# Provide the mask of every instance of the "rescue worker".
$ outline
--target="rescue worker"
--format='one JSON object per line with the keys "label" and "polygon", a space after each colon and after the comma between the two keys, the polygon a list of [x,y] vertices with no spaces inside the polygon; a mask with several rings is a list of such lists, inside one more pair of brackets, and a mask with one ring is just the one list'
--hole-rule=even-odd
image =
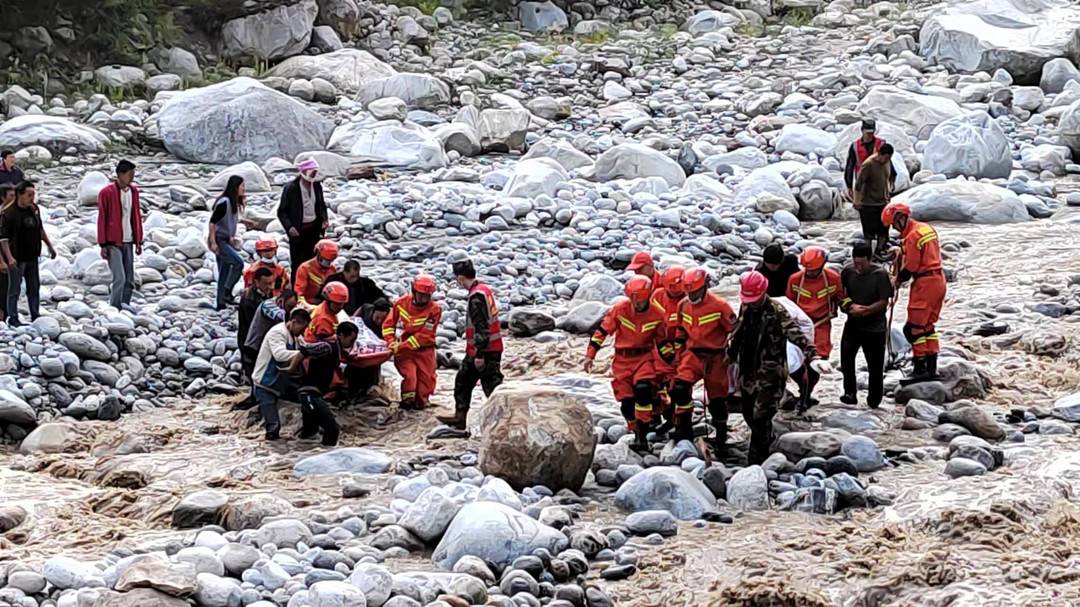
{"label": "rescue worker", "polygon": [[660,275],[657,273],[654,261],[651,255],[648,251],[638,251],[632,258],[630,263],[626,269],[638,275],[644,276],[650,279],[653,291],[660,288]]}
{"label": "rescue worker", "polygon": [[441,320],[442,307],[431,300],[437,285],[431,276],[420,274],[413,280],[410,294],[402,296],[393,305],[383,324],[383,336],[394,356],[395,366],[402,377],[401,390],[401,406],[405,409],[424,409],[436,386],[436,331]]}
{"label": "rescue worker", "polygon": [[730,360],[739,364],[738,384],[743,416],[751,431],[748,457],[749,465],[760,464],[766,459],[772,439],[772,420],[783,397],[788,376],[787,361],[787,342],[791,343],[803,351],[807,366],[818,364],[816,348],[782,306],[767,296],[768,279],[758,271],[744,273],[740,279],[740,300],[742,304],[727,352]]}
{"label": "rescue worker", "polygon": [[[794,274],[789,280],[786,296],[803,310],[814,323],[814,341],[819,357],[827,360],[832,353],[831,332],[831,319],[837,316],[837,312],[844,299],[844,295],[839,274],[834,270],[826,268],[827,251],[820,247],[812,246],[804,250],[799,259],[802,270]],[[808,365],[804,367],[804,372],[795,378],[800,387],[800,412],[804,411],[817,401],[812,400],[812,393],[819,378],[818,374]]]}
{"label": "rescue worker", "polygon": [[903,385],[934,380],[937,376],[937,359],[940,348],[939,337],[936,327],[947,290],[938,235],[934,228],[911,218],[911,209],[906,203],[894,202],[886,206],[882,214],[882,220],[885,225],[896,229],[901,234],[901,246],[898,252],[898,275],[894,277],[894,289],[912,279],[906,322],[903,329],[904,335],[913,346],[914,370],[912,376],[900,381]]}
{"label": "rescue worker", "polygon": [[657,397],[654,401],[654,418],[660,415],[664,417],[664,423],[656,429],[657,434],[663,434],[673,428],[674,416],[671,409],[670,392],[676,374],[679,360],[684,344],[678,339],[676,330],[679,325],[678,307],[685,296],[683,281],[684,270],[683,266],[672,266],[663,272],[661,279],[661,288],[654,291],[651,304],[665,316],[666,335],[660,346],[655,362],[657,375]]}
{"label": "rescue worker", "polygon": [[296,273],[295,290],[298,295],[300,305],[312,307],[322,302],[322,296],[321,292],[329,277],[335,272],[334,261],[338,256],[339,248],[337,243],[327,239],[322,239],[315,246],[316,257],[302,263]]}
{"label": "rescue worker", "polygon": [[596,355],[603,346],[608,336],[614,336],[615,355],[612,364],[612,388],[630,432],[634,434],[633,449],[648,450],[646,435],[651,422],[656,378],[655,361],[661,342],[665,339],[667,317],[651,304],[652,280],[644,275],[634,275],[623,288],[628,299],[620,299],[608,310],[588,345],[583,368],[586,373],[591,373]]}
{"label": "rescue worker", "polygon": [[342,314],[349,297],[348,289],[342,282],[328,282],[323,289],[323,301],[313,310],[312,319],[305,332],[303,340],[309,343],[328,339],[333,336],[339,323],[348,319],[347,315]]}
{"label": "rescue worker", "polygon": [[256,259],[243,272],[244,288],[250,288],[254,281],[255,272],[261,268],[266,268],[271,271],[273,278],[272,290],[274,298],[290,286],[290,280],[289,273],[281,264],[277,263],[277,253],[278,247],[277,242],[271,239],[257,240],[255,245]]}
{"label": "rescue worker", "polygon": [[465,337],[466,341],[465,357],[455,378],[455,413],[451,416],[437,416],[440,422],[459,429],[465,429],[467,416],[476,384],[480,381],[485,396],[489,396],[502,383],[501,360],[503,349],[498,306],[494,295],[489,286],[477,280],[475,268],[470,259],[453,263],[453,272],[458,285],[468,291]]}
{"label": "rescue worker", "polygon": [[725,350],[732,331],[735,327],[736,315],[731,306],[721,297],[708,291],[710,279],[704,268],[692,268],[684,273],[683,282],[687,297],[679,304],[679,333],[685,341],[685,350],[680,357],[672,392],[677,440],[693,440],[693,407],[692,396],[694,385],[704,379],[707,409],[716,432],[713,442],[715,457],[722,459],[726,456],[728,405],[727,401],[730,393],[727,356]]}

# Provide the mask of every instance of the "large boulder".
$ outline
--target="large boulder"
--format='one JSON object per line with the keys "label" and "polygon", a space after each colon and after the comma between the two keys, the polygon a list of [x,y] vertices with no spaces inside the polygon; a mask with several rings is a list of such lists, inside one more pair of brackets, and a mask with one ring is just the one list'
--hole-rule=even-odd
{"label": "large boulder", "polygon": [[101,153],[109,141],[108,137],[99,131],[89,127],[77,124],[65,118],[42,115],[21,115],[0,123],[0,147],[7,149],[17,149],[33,146],[42,146],[55,155],[63,154],[69,148],[75,148],[81,152],[90,153]]}
{"label": "large boulder", "polygon": [[0,389],[0,424],[11,424],[21,426],[34,426],[36,423],[36,415],[35,410],[18,395],[6,389]]}
{"label": "large boulder", "polygon": [[543,548],[553,555],[567,548],[568,540],[561,532],[505,505],[491,502],[474,502],[463,507],[454,518],[432,555],[432,560],[444,569],[449,570],[464,556],[472,555],[490,562],[500,569],[512,563],[517,557],[532,554],[535,550]]}
{"label": "large boulder", "polygon": [[569,21],[565,12],[550,0],[541,2],[533,1],[521,2],[518,6],[518,16],[523,29],[533,33],[562,31],[568,27]]}
{"label": "large boulder", "polygon": [[714,510],[715,498],[705,485],[695,477],[679,468],[662,466],[657,466],[645,470],[633,476],[621,485],[615,496],[615,504],[622,509],[633,512],[651,510],[664,510],[681,520],[692,520],[701,518],[706,511]]}
{"label": "large boulder", "polygon": [[923,154],[923,168],[950,177],[965,176],[979,178],[1006,178],[1011,174],[1012,158],[1010,142],[999,124],[985,111],[974,111],[942,122],[933,129]]}
{"label": "large boulder", "polygon": [[816,457],[829,458],[840,454],[843,442],[848,436],[846,432],[835,430],[827,431],[788,432],[778,437],[772,450],[782,453],[794,462],[807,457]]}
{"label": "large boulder", "polygon": [[174,155],[189,161],[222,164],[233,164],[248,160],[261,163],[273,157],[291,158],[304,151],[324,149],[333,129],[332,123],[300,102],[270,88],[251,78],[237,78],[222,83],[186,91],[171,97],[158,114],[159,131],[167,149]]}
{"label": "large boulder", "polygon": [[525,109],[487,109],[480,112],[476,127],[482,149],[486,152],[498,152],[505,153],[513,151],[522,151],[525,146],[525,140],[531,120],[531,114]]}
{"label": "large boulder", "polygon": [[[332,148],[343,151],[349,155],[376,161],[386,165],[404,168],[429,170],[445,167],[448,162],[442,143],[432,132],[423,127],[410,123],[400,123],[389,121],[362,127],[353,132],[354,137],[348,147],[341,149],[344,139],[336,143],[338,136],[337,131],[331,143]],[[339,129],[350,128],[350,124]]]}
{"label": "large boulder", "polygon": [[719,31],[725,28],[734,28],[741,24],[743,20],[734,14],[717,10],[702,10],[690,17],[683,25],[683,29],[692,35],[697,36]]}
{"label": "large boulder", "polygon": [[210,181],[207,186],[209,190],[218,191],[223,190],[232,176],[241,176],[244,180],[246,193],[263,193],[271,191],[271,186],[268,178],[262,168],[254,162],[246,161],[229,167],[217,173]]}
{"label": "large boulder", "polygon": [[599,273],[593,273],[582,278],[573,297],[573,302],[595,302],[610,303],[616,298],[622,296],[624,290],[623,286],[619,281],[608,275]]}
{"label": "large boulder", "polygon": [[934,127],[947,120],[962,114],[963,110],[955,101],[942,97],[920,94],[890,86],[881,86],[872,88],[857,106],[857,111],[864,116],[880,121],[887,121],[901,128],[906,134],[922,139],[928,138]]}
{"label": "large boulder", "polygon": [[368,82],[394,75],[396,71],[392,67],[365,51],[350,48],[313,56],[307,55],[291,57],[277,65],[268,72],[266,76],[290,79],[311,79],[320,78],[331,83],[341,92],[356,93]]}
{"label": "large boulder", "polygon": [[297,462],[294,466],[294,473],[300,477],[318,475],[349,474],[379,474],[387,471],[390,466],[390,459],[380,452],[363,448],[340,448],[324,453],[308,457]]}
{"label": "large boulder", "polygon": [[735,190],[735,203],[739,206],[751,206],[764,213],[771,213],[781,209],[797,214],[799,210],[799,205],[792,190],[783,175],[771,167],[762,167],[752,171],[739,182]]}
{"label": "large boulder", "polygon": [[837,145],[837,137],[831,133],[813,127],[800,124],[788,124],[783,127],[780,134],[774,142],[774,147],[778,153],[791,152],[803,155],[816,154],[820,156],[827,156],[832,154],[834,149]]}
{"label": "large boulder", "polygon": [[922,184],[897,196],[893,199],[910,204],[914,218],[925,221],[951,221],[987,224],[1001,224],[1027,221],[1031,219],[1024,202],[1012,191],[987,183],[968,181],[959,178],[943,182]]}
{"label": "large boulder", "polygon": [[728,482],[726,492],[727,500],[733,508],[746,511],[761,511],[770,509],[768,479],[764,470],[761,466],[755,465],[743,469],[734,474]]}
{"label": "large boulder", "polygon": [[366,104],[379,99],[391,97],[405,101],[409,107],[415,107],[427,109],[446,104],[450,101],[450,87],[440,79],[426,74],[408,73],[400,73],[380,78],[376,78],[365,81],[358,91],[357,100]]}
{"label": "large boulder", "polygon": [[920,34],[920,53],[925,58],[959,72],[994,71],[999,68],[1008,71],[1016,82],[1023,84],[1037,84],[1044,64],[1053,58],[1066,57],[1080,63],[1080,13],[1072,0],[975,0],[951,5],[936,11],[923,24]]}
{"label": "large boulder", "polygon": [[[1080,98],[1067,107],[1063,113],[1059,122],[1059,143],[1064,146],[1069,148],[1074,158],[1080,158]],[[3,142],[2,132],[4,127],[0,125],[0,143]]]}
{"label": "large boulder", "polygon": [[474,434],[480,436],[479,465],[482,472],[504,479],[517,489],[540,485],[556,490],[567,488],[576,491],[581,487],[592,463],[596,442],[591,415],[586,405],[572,394],[552,387],[532,385],[526,382],[503,384],[488,398],[483,406],[473,410],[469,422],[478,429]]}
{"label": "large boulder", "polygon": [[532,145],[529,150],[521,159],[525,160],[539,158],[549,158],[555,161],[567,171],[594,166],[594,162],[588,155],[578,150],[568,142],[559,139],[545,138]]}
{"label": "large boulder", "polygon": [[616,179],[633,179],[651,177],[661,177],[672,187],[681,187],[686,179],[686,174],[680,165],[662,152],[638,143],[623,143],[607,150],[596,160],[594,176],[597,181],[605,182]]}
{"label": "large boulder", "polygon": [[[18,448],[18,452],[23,454],[46,453],[61,453],[69,450],[77,444],[80,433],[75,424],[64,422],[49,422],[39,426],[23,439]],[[2,393],[0,393],[0,423],[10,423],[4,421],[4,403]],[[28,424],[20,425],[32,425],[32,421]]]}
{"label": "large boulder", "polygon": [[196,56],[191,52],[179,47],[166,48],[158,49],[154,56],[155,63],[160,70],[167,74],[174,74],[189,79],[198,79],[203,75]]}
{"label": "large boulder", "polygon": [[510,178],[503,190],[504,195],[510,197],[534,198],[542,194],[554,197],[559,185],[569,180],[569,176],[564,168],[553,159],[545,158],[538,158],[519,161],[514,167]]}
{"label": "large boulder", "polygon": [[1073,62],[1063,56],[1049,61],[1043,66],[1039,82],[1039,86],[1044,93],[1049,94],[1054,94],[1061,93],[1065,88],[1068,82],[1073,81],[1080,83],[1080,71]]}
{"label": "large boulder", "polygon": [[317,0],[301,0],[293,4],[284,5],[259,13],[231,20],[225,23],[222,29],[220,42],[222,55],[231,58],[245,58],[256,57],[267,60],[281,59],[302,53],[310,43],[314,23],[319,11]]}

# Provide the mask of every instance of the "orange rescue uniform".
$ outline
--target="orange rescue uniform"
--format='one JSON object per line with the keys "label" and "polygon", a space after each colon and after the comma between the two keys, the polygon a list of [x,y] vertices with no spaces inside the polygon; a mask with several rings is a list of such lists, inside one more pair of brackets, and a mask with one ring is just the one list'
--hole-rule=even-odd
{"label": "orange rescue uniform", "polygon": [[[722,297],[707,291],[701,301],[693,303],[687,298],[681,302],[678,309],[679,319],[678,333],[685,341],[685,349],[679,358],[677,379],[693,386],[699,381],[704,380],[707,401],[725,398],[730,394],[729,367],[725,351],[731,333],[734,329],[737,317],[731,306]],[[692,401],[676,403],[676,416],[691,413],[693,408]]]}
{"label": "orange rescue uniform", "polygon": [[634,398],[634,420],[646,423],[652,420],[652,401],[635,397],[634,385],[640,382],[654,382],[656,378],[655,360],[659,342],[666,336],[666,316],[651,305],[643,312],[638,312],[629,299],[621,299],[609,309],[587,347],[586,358],[593,360],[609,335],[614,335],[615,355],[612,364],[612,387],[616,400],[623,401]]}
{"label": "orange rescue uniform", "polygon": [[325,284],[328,277],[335,273],[335,269],[332,265],[328,268],[322,268],[317,258],[306,261],[298,267],[296,275],[296,290],[299,302],[310,305],[316,304],[321,295],[321,291]]}
{"label": "orange rescue uniform", "polygon": [[675,298],[664,288],[655,289],[650,304],[663,315],[666,332],[666,338],[660,344],[655,363],[658,384],[662,390],[667,388],[677,371],[677,367],[683,344],[675,339],[679,322],[679,306],[685,296]]}
{"label": "orange rescue uniform", "polygon": [[383,338],[393,348],[396,343],[398,349],[394,359],[397,370],[402,375],[401,392],[401,401],[414,401],[420,406],[426,405],[436,386],[436,331],[441,320],[442,307],[433,301],[422,307],[414,305],[411,295],[404,295],[395,302],[383,324]]}
{"label": "orange rescue uniform", "polygon": [[341,320],[339,314],[334,314],[329,308],[329,302],[324,302],[315,307],[311,315],[311,320],[304,334],[304,341],[310,343],[330,338],[336,334],[337,327]]}
{"label": "orange rescue uniform", "polygon": [[902,269],[914,278],[910,291],[907,316],[913,347],[913,356],[917,358],[938,353],[940,349],[939,336],[935,325],[939,318],[947,290],[945,277],[942,268],[940,245],[936,231],[930,225],[908,218],[902,237]]}
{"label": "orange rescue uniform", "polygon": [[268,268],[273,274],[274,283],[273,281],[272,293],[274,297],[280,295],[283,290],[289,287],[290,280],[288,271],[282,266],[272,261],[267,261],[259,259],[252,263],[244,270],[243,274],[244,288],[251,288],[253,285],[255,272],[261,268]]}
{"label": "orange rescue uniform", "polygon": [[813,278],[807,276],[804,269],[792,275],[789,280],[786,294],[787,298],[796,303],[810,318],[814,324],[814,341],[818,355],[824,359],[828,358],[832,351],[831,334],[831,320],[836,314],[845,296],[839,274],[831,269],[825,267],[818,276]]}

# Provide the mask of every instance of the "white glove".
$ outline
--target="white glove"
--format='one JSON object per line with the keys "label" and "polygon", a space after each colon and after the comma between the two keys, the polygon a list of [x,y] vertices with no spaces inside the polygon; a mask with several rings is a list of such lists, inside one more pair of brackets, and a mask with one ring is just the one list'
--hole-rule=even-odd
{"label": "white glove", "polygon": [[823,359],[816,359],[810,363],[810,368],[822,375],[829,375],[833,373],[834,369],[828,361]]}

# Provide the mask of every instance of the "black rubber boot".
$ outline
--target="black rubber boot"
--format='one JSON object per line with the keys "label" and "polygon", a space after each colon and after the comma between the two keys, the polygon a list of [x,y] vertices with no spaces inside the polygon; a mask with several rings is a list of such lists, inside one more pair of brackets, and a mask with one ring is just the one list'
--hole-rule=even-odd
{"label": "black rubber boot", "polygon": [[632,450],[639,452],[649,452],[649,445],[646,436],[648,430],[647,425],[639,422],[636,425],[634,430],[635,440],[632,446]]}
{"label": "black rubber boot", "polygon": [[925,357],[925,366],[924,370],[928,381],[934,381],[938,379],[937,368],[938,354],[931,354]]}
{"label": "black rubber boot", "polygon": [[693,434],[693,420],[691,412],[686,413],[675,417],[675,431],[672,437],[676,442],[683,440],[687,440],[692,441],[694,437]]}
{"label": "black rubber boot", "polygon": [[918,357],[913,359],[913,371],[911,375],[900,380],[900,385],[905,386],[928,381],[928,378],[926,370],[927,365],[925,357]]}
{"label": "black rubber boot", "polygon": [[727,439],[728,430],[726,422],[714,424],[715,430],[715,435],[711,441],[711,445],[714,459],[722,462],[726,460],[728,456]]}

